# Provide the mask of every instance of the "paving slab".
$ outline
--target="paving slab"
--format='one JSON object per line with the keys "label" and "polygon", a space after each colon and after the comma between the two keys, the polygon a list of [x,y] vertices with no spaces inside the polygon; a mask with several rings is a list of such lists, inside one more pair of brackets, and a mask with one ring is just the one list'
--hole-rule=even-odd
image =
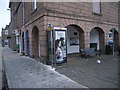
{"label": "paving slab", "polygon": [[98,57],[89,57],[89,58],[85,60],[86,59],[81,59],[79,55],[72,55],[74,56],[69,56],[68,58],[68,62],[64,64],[62,64],[56,67],[56,71],[58,71],[60,73],[65,75],[75,81],[81,84],[90,88],[118,88],[118,59],[119,59],[117,55],[115,56],[116,60],[114,60],[112,55],[103,55],[100,57],[101,63],[99,64],[97,63]]}
{"label": "paving slab", "polygon": [[3,49],[3,57],[4,65],[8,81],[8,84],[9,88],[83,88],[88,89],[88,88],[72,80],[64,75],[60,74],[54,70],[49,66],[43,64],[34,60],[35,59],[28,58],[30,57],[21,56],[18,54],[16,53],[18,52],[13,51],[10,49],[6,47],[4,48]]}
{"label": "paving slab", "polygon": [[2,89],[2,46],[0,42],[0,90]]}

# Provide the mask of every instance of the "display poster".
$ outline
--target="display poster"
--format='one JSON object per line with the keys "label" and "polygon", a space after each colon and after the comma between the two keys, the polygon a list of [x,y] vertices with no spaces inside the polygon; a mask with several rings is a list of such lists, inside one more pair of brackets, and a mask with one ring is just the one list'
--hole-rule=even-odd
{"label": "display poster", "polygon": [[60,30],[62,31],[59,30],[58,32],[56,29],[55,34],[55,49],[56,59],[56,63],[67,61],[66,60],[67,55],[66,57],[67,50],[66,43],[66,36],[65,31]]}

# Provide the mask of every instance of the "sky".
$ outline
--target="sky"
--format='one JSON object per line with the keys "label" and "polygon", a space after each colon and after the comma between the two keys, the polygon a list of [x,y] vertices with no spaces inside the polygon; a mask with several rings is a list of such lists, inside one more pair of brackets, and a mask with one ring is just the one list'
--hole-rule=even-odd
{"label": "sky", "polygon": [[6,9],[10,8],[9,7],[9,0],[0,0],[0,35],[1,37],[2,26],[4,29],[6,25],[9,25],[10,21],[10,11]]}

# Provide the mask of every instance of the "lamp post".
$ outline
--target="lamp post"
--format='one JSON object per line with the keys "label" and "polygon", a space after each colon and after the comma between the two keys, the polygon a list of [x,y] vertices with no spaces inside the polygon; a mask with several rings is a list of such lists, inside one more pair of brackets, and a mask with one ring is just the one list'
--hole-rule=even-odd
{"label": "lamp post", "polygon": [[115,58],[115,43],[114,38],[115,40],[114,36],[115,38],[115,28],[112,28],[110,31],[112,32],[113,42],[113,60],[117,60]]}
{"label": "lamp post", "polygon": [[51,53],[50,51],[51,55],[51,63],[52,69],[55,68],[56,64],[55,66],[56,62],[55,64],[55,46],[54,33],[53,25],[52,24],[48,24],[48,31],[50,31],[50,35],[51,39],[50,41],[51,45],[50,43]]}
{"label": "lamp post", "polygon": [[115,28],[112,28],[113,34],[113,57],[115,55],[114,50],[114,32]]}
{"label": "lamp post", "polygon": [[[24,33],[25,25],[24,27],[25,23],[25,19],[24,21],[25,17],[24,14],[24,7],[25,3],[24,5],[24,0],[22,0],[22,27],[20,31],[20,54],[23,55],[23,49],[22,51],[23,45],[23,43],[21,39],[22,39],[22,30]],[[23,38],[24,38],[24,37],[23,36]]]}

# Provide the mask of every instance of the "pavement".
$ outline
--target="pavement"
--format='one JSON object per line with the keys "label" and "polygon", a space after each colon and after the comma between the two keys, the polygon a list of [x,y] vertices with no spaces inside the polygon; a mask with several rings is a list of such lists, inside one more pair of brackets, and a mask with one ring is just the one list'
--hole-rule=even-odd
{"label": "pavement", "polygon": [[0,43],[0,90],[2,89],[2,45]]}
{"label": "pavement", "polygon": [[69,55],[68,58],[68,62],[57,66],[56,68],[56,72],[57,71],[60,73],[65,75],[78,83],[82,84],[83,85],[88,87],[89,88],[118,88],[118,59],[119,59],[117,55],[116,55],[113,60],[113,56],[111,55],[102,55],[100,58],[101,62],[99,65],[97,62],[98,58],[96,57],[89,57],[86,61],[85,59],[81,59],[79,55],[75,54],[77,55]]}
{"label": "pavement", "polygon": [[3,54],[3,58],[4,66],[7,78],[9,88],[86,88],[84,89],[88,90],[88,88],[72,80],[64,75],[61,74],[57,72],[49,66],[43,64],[34,60],[34,59],[28,57],[22,56],[20,56],[17,52],[13,51],[7,47],[3,47],[5,48],[2,48]]}

